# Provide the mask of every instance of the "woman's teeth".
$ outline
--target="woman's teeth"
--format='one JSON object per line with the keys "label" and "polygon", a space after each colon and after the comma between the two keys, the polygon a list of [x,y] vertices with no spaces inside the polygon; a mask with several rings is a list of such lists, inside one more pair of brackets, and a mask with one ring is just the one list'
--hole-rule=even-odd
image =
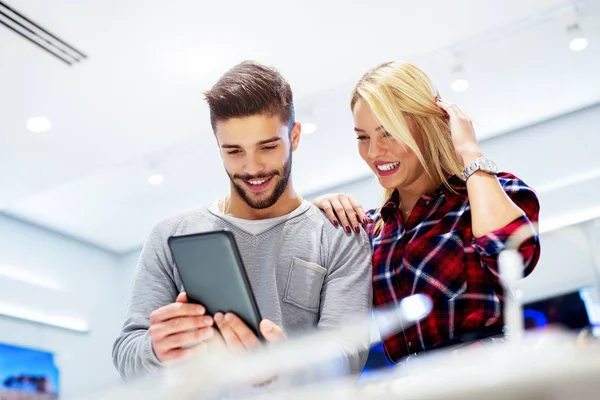
{"label": "woman's teeth", "polygon": [[399,165],[399,162],[393,162],[395,163],[390,163],[386,164],[376,165],[377,169],[381,170],[382,171],[389,171],[395,168]]}

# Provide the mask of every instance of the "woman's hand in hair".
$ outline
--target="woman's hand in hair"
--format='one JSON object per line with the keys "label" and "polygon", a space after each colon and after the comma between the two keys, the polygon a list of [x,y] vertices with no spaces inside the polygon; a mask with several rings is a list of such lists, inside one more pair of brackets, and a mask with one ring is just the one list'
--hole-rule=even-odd
{"label": "woman's hand in hair", "polygon": [[452,140],[456,152],[465,167],[481,155],[481,151],[478,144],[471,119],[456,105],[446,102],[438,97],[437,103],[449,116]]}
{"label": "woman's hand in hair", "polygon": [[313,200],[313,204],[323,210],[331,222],[336,226],[340,225],[349,233],[352,231],[359,233],[361,224],[367,221],[363,208],[355,198],[349,195],[341,193],[332,193],[323,195]]}

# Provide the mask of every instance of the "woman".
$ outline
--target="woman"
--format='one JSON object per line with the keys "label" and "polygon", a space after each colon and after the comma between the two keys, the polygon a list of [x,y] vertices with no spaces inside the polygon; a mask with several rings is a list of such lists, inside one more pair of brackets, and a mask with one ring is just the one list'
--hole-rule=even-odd
{"label": "woman", "polygon": [[340,223],[346,230],[362,221],[371,241],[373,252],[373,275],[374,303],[376,307],[396,303],[404,297],[417,293],[427,294],[434,302],[433,311],[418,324],[395,336],[384,338],[383,344],[387,356],[394,363],[406,356],[441,347],[461,344],[503,333],[503,289],[499,281],[498,254],[507,247],[509,237],[526,232],[518,248],[525,265],[523,276],[527,276],[537,263],[540,254],[539,239],[534,225],[538,222],[539,203],[534,191],[511,173],[498,172],[493,161],[483,155],[477,142],[471,122],[457,106],[443,101],[425,73],[410,63],[387,62],[366,73],[353,90],[350,105],[353,114],[360,155],[377,176],[384,191],[384,201],[381,207],[364,214],[361,207],[352,197],[340,194],[330,194],[318,198],[313,202],[326,212],[334,224]]}

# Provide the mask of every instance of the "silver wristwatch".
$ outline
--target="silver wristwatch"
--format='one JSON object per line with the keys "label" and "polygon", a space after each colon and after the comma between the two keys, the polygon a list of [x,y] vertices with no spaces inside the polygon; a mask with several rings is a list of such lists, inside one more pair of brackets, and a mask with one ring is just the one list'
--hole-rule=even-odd
{"label": "silver wristwatch", "polygon": [[479,170],[491,174],[497,174],[498,170],[497,166],[493,160],[485,156],[482,156],[473,161],[470,165],[466,167],[462,174],[461,178],[465,181],[474,173]]}

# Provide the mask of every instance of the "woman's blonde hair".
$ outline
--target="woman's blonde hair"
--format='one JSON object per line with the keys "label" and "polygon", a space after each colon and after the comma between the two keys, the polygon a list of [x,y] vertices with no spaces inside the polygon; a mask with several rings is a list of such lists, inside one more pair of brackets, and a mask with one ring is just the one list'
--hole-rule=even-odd
{"label": "woman's blonde hair", "polygon": [[[352,92],[350,105],[352,111],[360,98],[367,103],[375,116],[384,128],[394,139],[410,148],[423,166],[426,173],[437,183],[442,183],[451,189],[447,178],[453,175],[461,175],[463,168],[452,143],[448,115],[436,104],[436,98],[439,94],[429,77],[420,69],[411,63],[390,61],[379,65],[366,73],[359,81]],[[419,147],[411,134],[407,122],[407,117],[412,120],[416,129],[422,137],[423,152]],[[395,189],[384,189],[383,203],[387,201]]]}

